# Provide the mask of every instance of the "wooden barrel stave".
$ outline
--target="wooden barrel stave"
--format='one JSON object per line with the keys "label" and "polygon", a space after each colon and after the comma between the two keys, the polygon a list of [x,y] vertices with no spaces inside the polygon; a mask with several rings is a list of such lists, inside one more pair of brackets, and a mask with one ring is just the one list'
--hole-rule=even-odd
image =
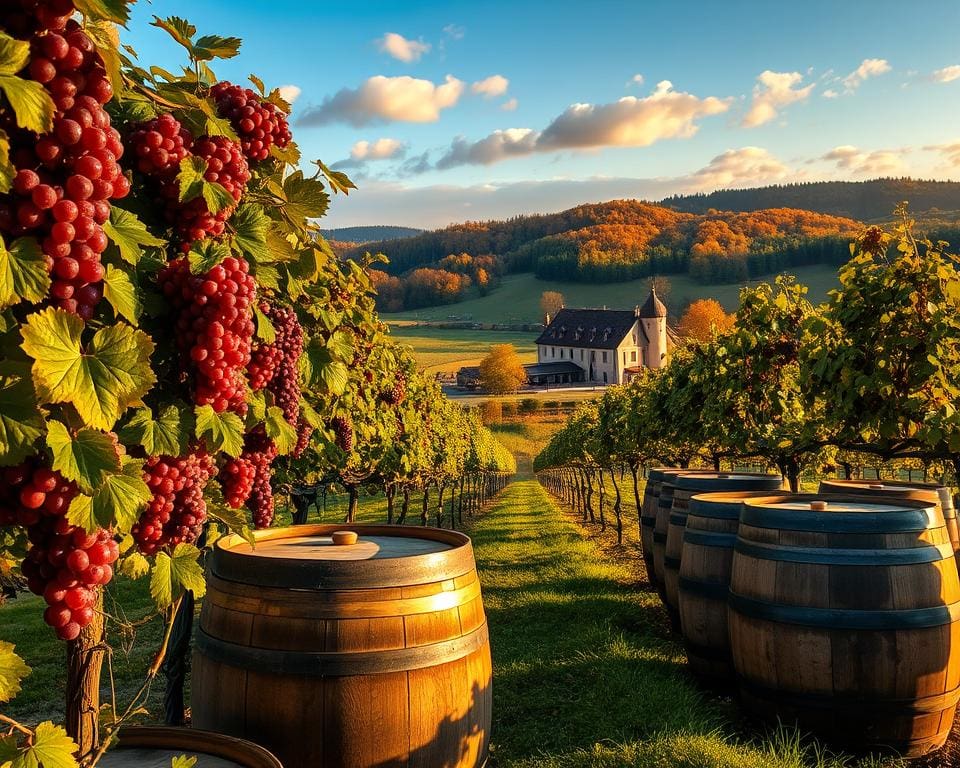
{"label": "wooden barrel stave", "polygon": [[[901,499],[885,502],[879,514],[813,513],[790,510],[792,518],[764,519],[763,506],[776,504],[763,499],[745,500],[733,565],[729,611],[730,642],[744,702],[756,713],[799,722],[828,736],[835,743],[862,749],[891,749],[912,757],[940,747],[948,736],[960,694],[960,666],[956,650],[960,635],[960,590],[949,535],[938,508],[927,503]],[[864,505],[878,502],[876,497],[834,497],[830,503]],[[793,496],[791,503],[825,497]],[[924,528],[917,528],[917,518],[926,518]]]}
{"label": "wooden barrel stave", "polygon": [[258,745],[242,739],[193,728],[157,726],[126,726],[120,729],[117,744],[113,745],[97,764],[105,768],[169,768],[172,758],[185,755],[199,758],[197,765],[218,768],[283,768],[276,757]]}
{"label": "wooden barrel stave", "polygon": [[648,579],[652,585],[656,586],[653,555],[653,536],[659,501],[661,486],[666,472],[672,468],[659,467],[649,470],[647,480],[641,505],[640,520],[641,548],[646,568]]}
{"label": "wooden barrel stave", "polygon": [[[285,589],[224,579],[214,554],[196,644],[193,698],[194,722],[272,745],[289,768],[300,766],[480,766],[485,761],[489,743],[492,674],[485,616],[475,566],[464,572],[462,552],[450,559],[451,568],[421,563],[412,571],[436,575],[436,580],[402,585],[402,569],[390,562],[388,586],[377,586],[374,563],[364,561],[352,586],[346,573],[334,573],[333,581],[342,589]],[[300,526],[291,536],[321,536],[345,526]],[[285,564],[288,573],[309,583],[313,577]],[[251,564],[237,561],[225,569],[234,576]],[[390,535],[419,535],[421,528],[405,533],[389,528]],[[461,535],[454,540],[469,548],[469,540]],[[346,526],[357,530],[364,541],[364,526]]]}

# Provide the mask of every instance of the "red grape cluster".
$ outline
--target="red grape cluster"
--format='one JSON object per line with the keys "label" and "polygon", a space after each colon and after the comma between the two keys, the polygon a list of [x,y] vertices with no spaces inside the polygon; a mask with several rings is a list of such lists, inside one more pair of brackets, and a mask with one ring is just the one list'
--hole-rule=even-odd
{"label": "red grape cluster", "polygon": [[12,114],[0,110],[0,125],[11,137],[11,159],[16,169],[11,194],[0,196],[0,233],[16,237],[30,235],[39,239],[53,279],[50,291],[55,305],[89,320],[102,296],[102,253],[109,242],[102,226],[110,216],[110,200],[124,198],[131,188],[117,161],[124,151],[121,140],[103,107],[114,95],[102,61],[90,37],[71,16],[74,4],[60,0],[41,3],[22,0],[0,13],[0,28],[19,30],[31,43],[31,61],[24,75],[42,84],[55,102],[53,130],[41,136],[16,128]]}
{"label": "red grape cluster", "polygon": [[221,469],[218,476],[228,505],[235,509],[239,509],[248,499],[254,484],[256,475],[256,466],[253,461],[242,455],[238,457],[229,459]]}
{"label": "red grape cluster", "polygon": [[255,473],[252,489],[246,503],[252,513],[255,529],[270,527],[274,517],[274,500],[270,482],[272,461],[276,458],[277,452],[274,442],[265,433],[262,428],[258,428],[246,435],[245,446],[242,457],[254,465]]}
{"label": "red grape cluster", "polygon": [[265,389],[273,379],[282,360],[284,353],[274,344],[261,343],[254,348],[251,354],[251,360],[247,368],[247,372],[251,387],[255,391]]}
{"label": "red grape cluster", "polygon": [[255,299],[256,283],[245,260],[229,257],[202,275],[192,275],[186,258],[174,260],[159,273],[159,284],[174,308],[176,318],[175,327],[178,347],[194,374],[193,386],[195,403],[200,405],[210,404],[218,414],[229,409],[245,414],[246,385],[244,373],[250,361],[251,342],[254,330],[251,308]]}
{"label": "red grape cluster", "polygon": [[276,337],[273,346],[280,351],[282,357],[271,380],[267,386],[274,396],[277,404],[283,411],[285,419],[294,427],[298,426],[301,389],[299,381],[299,360],[303,350],[303,331],[296,314],[292,308],[263,302],[259,306],[270,320],[276,332]]}
{"label": "red grape cluster", "polygon": [[[168,112],[154,119],[140,123],[127,137],[127,143],[136,158],[137,166],[141,173],[165,181],[175,178],[179,170],[180,162],[190,154],[193,140],[189,132]],[[177,190],[174,186],[174,199]]]}
{"label": "red grape cluster", "polygon": [[272,103],[264,101],[250,89],[224,81],[216,84],[211,89],[210,94],[216,103],[220,115],[228,119],[240,138],[243,152],[250,163],[266,159],[273,144],[282,149],[288,145],[292,138],[286,116]]}
{"label": "red grape cluster", "polygon": [[45,467],[23,464],[3,470],[3,499],[0,503],[0,525],[20,525],[26,528],[30,546],[21,568],[31,591],[43,596],[48,606],[44,613],[44,620],[62,640],[74,640],[93,619],[98,587],[107,584],[113,577],[112,565],[119,557],[119,547],[109,531],[102,529],[92,534],[68,522],[66,515],[71,501],[78,491],[75,484],[67,481],[57,472]]}
{"label": "red grape cluster", "polygon": [[406,394],[406,376],[403,371],[399,371],[396,376],[394,384],[390,391],[384,394],[383,399],[387,404],[396,406],[402,402]]}
{"label": "red grape cluster", "polygon": [[306,449],[313,434],[313,427],[306,423],[306,421],[301,419],[297,429],[298,437],[297,442],[292,454],[294,458],[299,458]]}
{"label": "red grape cluster", "polygon": [[203,495],[203,490],[214,471],[214,461],[206,452],[198,451],[176,458],[164,455],[149,457],[144,466],[144,479],[153,494],[152,498],[131,531],[140,551],[147,555],[152,555],[162,548],[183,543],[193,543],[198,539],[206,518],[206,505]]}
{"label": "red grape cluster", "polygon": [[346,453],[352,452],[354,441],[354,432],[352,423],[345,416],[335,416],[331,421],[330,425],[334,432],[336,445]]}

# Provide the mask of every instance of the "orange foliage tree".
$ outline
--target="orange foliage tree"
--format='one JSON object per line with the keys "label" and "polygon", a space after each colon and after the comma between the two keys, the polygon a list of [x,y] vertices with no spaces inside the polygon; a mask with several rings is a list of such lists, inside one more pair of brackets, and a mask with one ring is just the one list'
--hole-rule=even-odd
{"label": "orange foliage tree", "polygon": [[690,304],[683,314],[678,327],[680,334],[686,338],[699,341],[708,341],[717,333],[723,333],[731,329],[735,322],[735,316],[725,311],[720,303],[714,299],[699,299]]}

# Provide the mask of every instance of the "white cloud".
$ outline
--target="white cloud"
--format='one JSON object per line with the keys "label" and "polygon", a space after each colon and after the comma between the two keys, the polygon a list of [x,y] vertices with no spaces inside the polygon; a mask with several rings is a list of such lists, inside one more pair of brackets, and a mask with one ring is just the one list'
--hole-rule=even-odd
{"label": "white cloud", "polygon": [[291,84],[278,86],[278,89],[280,96],[289,103],[293,104],[302,92],[299,86]]}
{"label": "white cloud", "polygon": [[699,130],[696,121],[700,118],[725,112],[729,108],[730,100],[711,97],[702,99],[685,92],[675,92],[670,81],[661,81],[650,96],[641,98],[627,96],[608,104],[573,104],[544,129],[537,143],[538,149],[549,150],[572,148],[584,149],[609,146],[634,147],[648,146],[664,138],[691,138]]}
{"label": "white cloud", "polygon": [[713,158],[708,165],[692,174],[690,178],[695,188],[705,190],[742,186],[750,186],[782,180],[793,175],[793,171],[765,149],[753,146],[729,150]]}
{"label": "white cloud", "polygon": [[447,75],[445,82],[441,84],[408,76],[390,77],[379,75],[370,78],[356,89],[345,88],[325,99],[321,105],[308,108],[298,122],[304,125],[320,125],[338,122],[348,123],[356,127],[392,121],[421,123],[438,121],[441,110],[454,106],[463,94],[464,83],[451,75]]}
{"label": "white cloud", "polygon": [[827,88],[822,94],[824,98],[833,99],[838,98],[840,94],[835,90],[831,88]]}
{"label": "white cloud", "polygon": [[396,157],[404,152],[405,146],[401,141],[391,138],[381,138],[373,142],[362,140],[355,143],[351,150],[351,158],[356,161],[373,160],[382,160]]}
{"label": "white cloud", "polygon": [[868,78],[881,75],[891,71],[892,67],[886,59],[871,58],[863,60],[856,70],[855,70],[841,80],[847,92],[852,93]]}
{"label": "white cloud", "polygon": [[923,146],[923,150],[937,152],[942,155],[945,161],[951,166],[955,168],[960,168],[960,140],[934,145]]}
{"label": "white cloud", "polygon": [[857,175],[886,175],[896,173],[903,170],[902,156],[908,152],[909,148],[902,148],[891,150],[882,150],[866,151],[851,145],[842,145],[834,148],[822,156],[822,160],[834,163],[837,169]]}
{"label": "white cloud", "polygon": [[515,98],[511,98],[502,104],[501,103],[500,109],[504,111],[515,111],[518,106],[518,100]]}
{"label": "white cloud", "polygon": [[952,65],[936,70],[931,73],[930,77],[934,82],[943,83],[951,82],[960,78],[960,65]]}
{"label": "white cloud", "polygon": [[644,83],[644,76],[638,73],[633,76],[631,80],[632,84],[641,85]]}
{"label": "white cloud", "polygon": [[376,41],[380,51],[386,53],[396,59],[407,63],[419,60],[422,55],[430,51],[431,45],[420,40],[414,40],[408,39],[397,33],[389,32]]}
{"label": "white cloud", "polygon": [[754,87],[751,107],[741,122],[744,127],[756,127],[772,120],[777,117],[779,109],[795,102],[806,100],[815,86],[811,84],[804,87],[799,87],[804,77],[800,72],[775,72],[766,70],[757,77],[757,83]]}
{"label": "white cloud", "polygon": [[453,40],[459,40],[463,38],[465,34],[465,27],[451,23],[443,27],[442,30],[446,36]]}
{"label": "white cloud", "polygon": [[470,143],[465,137],[456,137],[446,153],[436,164],[436,168],[440,170],[463,165],[489,165],[511,157],[527,155],[535,151],[539,134],[528,128],[513,128],[495,131],[480,141]]}
{"label": "white cloud", "polygon": [[474,94],[481,94],[486,98],[491,98],[505,94],[509,86],[509,80],[501,75],[497,74],[476,82],[472,84],[471,89]]}

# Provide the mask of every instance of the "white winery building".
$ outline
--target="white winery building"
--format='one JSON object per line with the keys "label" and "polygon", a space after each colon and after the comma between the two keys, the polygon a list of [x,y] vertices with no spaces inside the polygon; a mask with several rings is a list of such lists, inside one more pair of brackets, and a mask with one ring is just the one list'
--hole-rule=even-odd
{"label": "white winery building", "polygon": [[[659,368],[665,364],[676,337],[667,324],[667,309],[652,288],[646,303],[631,310],[584,309],[562,308],[555,317],[546,319],[547,326],[537,339],[538,366],[556,363],[573,363],[582,374],[573,373],[567,380],[603,384],[623,384],[643,368]],[[575,370],[567,364],[564,369]]]}

